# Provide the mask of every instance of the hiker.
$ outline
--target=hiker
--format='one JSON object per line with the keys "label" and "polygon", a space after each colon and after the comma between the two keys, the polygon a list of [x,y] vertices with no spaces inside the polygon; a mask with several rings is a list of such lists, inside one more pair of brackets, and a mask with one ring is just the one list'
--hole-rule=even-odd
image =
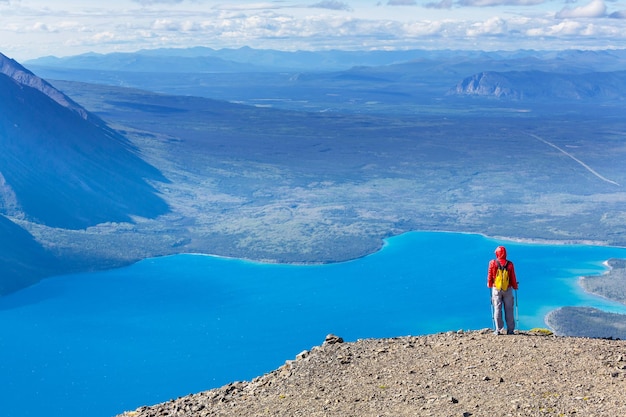
{"label": "hiker", "polygon": [[507,334],[513,334],[515,329],[514,304],[514,296],[513,291],[518,289],[514,266],[510,260],[508,260],[505,246],[498,246],[495,251],[496,259],[489,261],[487,285],[491,289],[491,298],[493,318],[496,329],[494,333],[499,335],[503,331],[504,325],[502,317],[502,307],[504,307],[504,311],[507,330]]}

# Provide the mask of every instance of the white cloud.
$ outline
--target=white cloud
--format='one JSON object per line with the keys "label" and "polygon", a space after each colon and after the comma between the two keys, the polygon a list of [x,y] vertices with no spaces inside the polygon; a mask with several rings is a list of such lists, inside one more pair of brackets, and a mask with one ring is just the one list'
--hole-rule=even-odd
{"label": "white cloud", "polygon": [[603,0],[592,0],[591,2],[585,5],[578,7],[574,8],[566,7],[556,14],[555,18],[561,19],[584,18],[592,18],[605,17],[607,8]]}
{"label": "white cloud", "polygon": [[459,4],[463,6],[480,7],[512,6],[533,6],[545,3],[545,0],[459,0]]}
{"label": "white cloud", "polygon": [[425,4],[424,7],[428,8],[441,9],[451,9],[455,1],[451,0],[441,0],[438,2],[430,2]]}
{"label": "white cloud", "polygon": [[36,32],[53,32],[56,30],[51,29],[48,25],[42,22],[37,22],[32,25],[32,30]]}
{"label": "white cloud", "polygon": [[622,11],[617,11],[610,14],[608,17],[618,19],[626,19],[626,10],[620,10]]}
{"label": "white cloud", "polygon": [[508,33],[507,24],[503,19],[497,17],[493,17],[483,22],[479,22],[474,24],[467,29],[467,35],[472,37],[483,35],[502,35]]}
{"label": "white cloud", "polygon": [[158,31],[175,31],[187,32],[201,30],[201,25],[193,21],[189,20],[180,20],[162,19],[158,19],[152,24],[151,29]]}
{"label": "white cloud", "polygon": [[333,10],[337,10],[352,11],[353,9],[346,3],[340,1],[332,0],[326,0],[307,6],[310,8],[317,8]]}
{"label": "white cloud", "polygon": [[92,42],[96,43],[113,41],[116,39],[116,35],[112,32],[102,32],[94,34],[91,38]]}
{"label": "white cloud", "polygon": [[[89,5],[79,0],[28,0],[14,1],[0,0],[0,52],[9,52],[19,59],[48,55],[66,56],[92,51],[103,53],[165,47],[188,47],[201,45],[217,48],[246,46],[287,50],[304,49],[386,49],[403,48],[508,49],[519,48],[540,49],[626,47],[625,13],[607,11],[607,6],[619,4],[596,0],[579,7],[570,6],[563,9],[546,0],[382,0],[367,2],[344,0],[235,0],[231,1],[191,0],[110,0]],[[587,17],[606,17],[589,24]]]}
{"label": "white cloud", "polygon": [[231,2],[229,3],[219,3],[209,6],[215,10],[228,10],[251,11],[258,11],[278,9],[284,8],[288,7],[284,4],[268,3],[248,2],[245,2],[241,4],[235,4]]}
{"label": "white cloud", "polygon": [[403,25],[401,32],[405,34],[405,36],[412,37],[439,36],[449,30],[454,30],[456,23],[451,21],[427,21],[423,22],[414,22]]}
{"label": "white cloud", "polygon": [[568,36],[577,35],[585,27],[582,23],[570,20],[560,22],[557,24],[541,27],[529,29],[527,32],[528,35],[540,37],[545,36]]}
{"label": "white cloud", "polygon": [[144,6],[148,5],[163,4],[172,5],[179,4],[183,2],[183,0],[131,0],[134,2]]}

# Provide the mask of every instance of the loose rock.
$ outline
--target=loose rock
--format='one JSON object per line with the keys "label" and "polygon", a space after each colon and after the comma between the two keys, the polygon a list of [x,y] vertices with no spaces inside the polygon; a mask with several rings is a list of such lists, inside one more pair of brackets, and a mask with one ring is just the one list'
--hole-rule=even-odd
{"label": "loose rock", "polygon": [[600,416],[626,416],[626,371],[623,366],[626,355],[626,341],[567,337],[523,332],[509,336],[494,336],[490,330],[480,331],[451,332],[417,337],[410,336],[388,339],[368,339],[344,344],[339,336],[329,335],[321,346],[313,348],[297,360],[288,362],[288,373],[284,367],[248,382],[240,382],[148,407],[144,407],[119,415],[127,417],[208,417],[221,416],[254,417],[264,415],[321,417],[338,416],[533,416],[537,415]]}

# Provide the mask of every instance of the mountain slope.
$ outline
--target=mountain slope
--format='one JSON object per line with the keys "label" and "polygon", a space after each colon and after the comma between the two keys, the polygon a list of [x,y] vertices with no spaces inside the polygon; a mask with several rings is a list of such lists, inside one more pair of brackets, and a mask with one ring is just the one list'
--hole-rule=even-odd
{"label": "mountain slope", "polygon": [[0,269],[2,273],[0,277],[0,295],[15,291],[37,282],[41,278],[58,270],[59,262],[49,253],[26,231],[5,217],[0,215],[0,258]]}
{"label": "mountain slope", "polygon": [[158,196],[149,181],[166,181],[159,171],[141,159],[137,151],[127,139],[106,126],[103,121],[89,113],[53,87],[13,61],[0,54],[0,145],[3,151],[0,155],[0,174],[4,185],[0,190],[0,211],[5,214],[21,217],[50,226],[73,229],[83,228],[104,222],[128,221],[134,216],[155,217],[168,211],[167,204]]}

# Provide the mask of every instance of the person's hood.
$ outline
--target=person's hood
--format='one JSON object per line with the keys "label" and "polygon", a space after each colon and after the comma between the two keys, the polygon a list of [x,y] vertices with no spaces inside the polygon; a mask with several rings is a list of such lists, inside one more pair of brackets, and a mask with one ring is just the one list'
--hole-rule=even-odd
{"label": "person's hood", "polygon": [[502,263],[506,262],[506,255],[507,257],[506,248],[503,246],[498,246],[495,251],[495,254],[498,260],[502,261],[500,262]]}

